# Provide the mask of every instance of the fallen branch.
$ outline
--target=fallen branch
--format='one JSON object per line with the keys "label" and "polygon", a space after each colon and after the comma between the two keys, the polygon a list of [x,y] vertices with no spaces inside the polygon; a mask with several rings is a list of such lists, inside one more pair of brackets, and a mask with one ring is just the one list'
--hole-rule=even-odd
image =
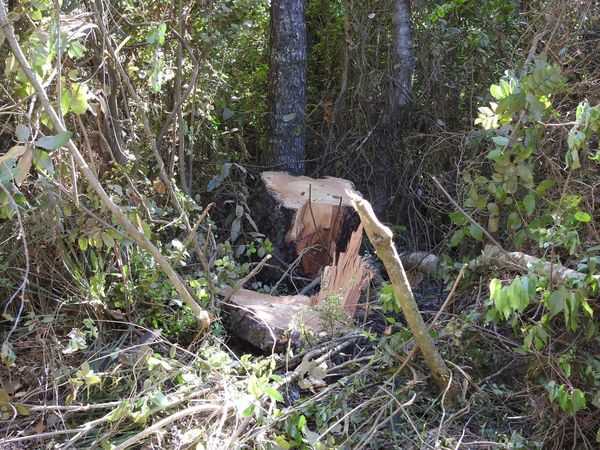
{"label": "fallen branch", "polygon": [[[554,283],[561,284],[569,282],[582,282],[590,275],[550,262],[541,259],[521,252],[507,252],[497,247],[489,245],[485,247],[481,255],[468,263],[468,270],[476,270],[493,266],[525,272],[532,270],[538,274],[550,277]],[[425,252],[414,252],[400,256],[402,263],[409,266],[413,269],[420,271],[432,276],[439,276],[444,274],[449,268],[439,256]],[[600,283],[600,275],[591,275],[591,277]]]}
{"label": "fallen branch", "polygon": [[[112,200],[105,191],[95,175],[86,162],[73,140],[69,140],[65,146],[73,157],[91,187],[95,191],[103,205],[107,207],[134,242],[150,253],[156,262],[167,276],[182,299],[190,308],[199,321],[202,328],[206,329],[210,324],[209,314],[195,301],[185,284],[161,252],[128,218],[125,214]],[[28,79],[33,86],[43,108],[48,115],[52,124],[57,132],[63,132],[67,131],[51,102],[38,77],[27,60],[16,37],[12,26],[8,18],[4,4],[0,1],[0,25],[13,54]]]}
{"label": "fallen branch", "polygon": [[[393,288],[395,298],[399,305],[413,334],[416,343],[430,368],[432,377],[442,390],[446,390],[451,379],[451,373],[443,359],[435,347],[434,343],[424,322],[414,298],[410,285],[392,239],[392,231],[378,220],[369,202],[355,194],[349,193],[354,207],[358,213],[365,230],[378,256],[382,260],[390,278]],[[453,400],[458,393],[458,386],[451,386],[448,393],[448,399]]]}

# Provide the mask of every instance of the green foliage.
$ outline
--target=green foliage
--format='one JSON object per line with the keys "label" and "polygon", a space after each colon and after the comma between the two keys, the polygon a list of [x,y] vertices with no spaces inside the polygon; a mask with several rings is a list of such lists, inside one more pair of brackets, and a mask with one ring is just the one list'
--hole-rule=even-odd
{"label": "green foliage", "polygon": [[[579,208],[580,197],[564,194],[557,203],[551,196],[555,191],[556,181],[552,179],[536,181],[535,172],[546,138],[544,121],[557,116],[556,112],[552,107],[552,100],[567,88],[560,75],[558,67],[539,59],[521,79],[508,71],[499,84],[492,85],[490,91],[496,102],[492,102],[489,107],[479,107],[479,117],[474,121],[483,127],[493,146],[486,156],[492,170],[491,176],[466,172],[462,176],[468,187],[468,196],[463,205],[482,221],[486,220],[486,227],[490,233],[502,232],[505,237],[511,236],[517,247],[523,246],[528,239],[535,240],[542,248],[559,247],[567,249],[571,255],[581,250],[578,229],[580,225],[591,220],[591,215]],[[587,144],[587,136],[599,126],[597,110],[589,107],[585,101],[578,108],[577,123],[569,134],[571,142],[566,157],[571,170],[580,168],[578,152]],[[457,247],[466,236],[482,241],[481,230],[469,222],[459,212],[449,216],[453,222],[460,227],[451,238],[450,247]]]}
{"label": "green foliage", "polygon": [[558,402],[564,412],[567,413],[574,414],[581,410],[586,408],[586,401],[584,393],[578,389],[569,390],[565,384],[558,385],[552,380],[546,384],[546,388],[549,394],[550,401],[554,401]]}
{"label": "green foliage", "polygon": [[[581,237],[582,228],[592,221],[592,213],[585,210],[582,196],[568,192],[567,185],[572,174],[583,168],[583,155],[596,161],[597,151],[589,152],[589,143],[600,127],[599,106],[592,107],[585,101],[579,104],[575,113],[575,122],[565,124],[571,128],[566,139],[565,168],[570,174],[565,182],[546,177],[541,162],[547,147],[552,145],[549,132],[561,115],[553,108],[559,96],[570,89],[562,77],[558,65],[550,64],[542,56],[519,77],[508,71],[500,82],[491,86],[490,93],[494,99],[488,106],[480,108],[475,124],[482,126],[489,145],[485,160],[490,164],[479,171],[463,172],[463,179],[466,184],[465,210],[490,233],[499,236],[505,244],[518,248],[529,248],[532,243],[544,251],[553,263],[558,263],[558,256],[568,255],[580,260],[579,268],[591,274],[596,266],[595,246],[586,248]],[[548,351],[557,334],[578,333],[586,340],[593,340],[597,335],[594,312],[587,300],[598,292],[597,281],[591,277],[574,279],[557,286],[551,274],[538,267],[530,267],[528,275],[518,276],[507,283],[495,278],[490,281],[486,315],[486,321],[498,324],[506,321],[523,340],[523,345],[519,352],[525,355]],[[586,373],[595,373],[593,364],[582,364],[584,343],[573,342],[568,349],[554,349],[548,357],[549,365],[531,360],[532,373],[537,375],[548,392],[550,401],[557,402],[565,413],[574,414],[587,408],[590,397],[600,386],[597,381],[585,383]],[[454,213],[449,217],[457,229],[450,240],[450,247],[456,247],[468,237],[480,242],[483,234],[461,213]],[[565,380],[558,385],[554,379]]]}
{"label": "green foliage", "polygon": [[393,287],[391,283],[384,283],[379,292],[379,298],[382,303],[382,310],[384,313],[388,312],[397,313],[401,312],[400,304],[396,299],[394,294]]}
{"label": "green foliage", "polygon": [[349,319],[347,314],[342,307],[342,296],[338,294],[331,294],[326,296],[320,304],[315,308],[324,330],[326,330],[330,336],[335,336],[341,332],[346,326]]}

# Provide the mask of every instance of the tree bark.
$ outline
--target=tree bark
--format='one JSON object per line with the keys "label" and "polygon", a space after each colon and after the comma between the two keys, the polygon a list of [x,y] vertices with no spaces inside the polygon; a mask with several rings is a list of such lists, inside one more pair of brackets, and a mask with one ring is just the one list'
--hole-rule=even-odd
{"label": "tree bark", "polygon": [[392,19],[394,34],[394,47],[397,57],[397,61],[394,67],[393,81],[394,87],[394,106],[397,118],[405,107],[409,105],[411,101],[411,81],[414,64],[412,49],[412,42],[410,22],[410,0],[394,0],[393,5],[394,9]]}
{"label": "tree bark", "polygon": [[276,166],[276,170],[285,170],[296,175],[302,175],[305,170],[306,140],[306,86],[307,80],[306,67],[307,63],[305,9],[305,0],[272,0],[271,11],[271,31],[270,103],[270,118],[269,145],[266,164]]}
{"label": "tree bark", "polygon": [[[411,81],[414,63],[412,49],[410,0],[391,0],[392,10],[391,14],[393,35],[391,45],[393,52],[390,71],[391,83],[388,104],[383,117],[382,129],[384,134],[382,138],[385,143],[377,154],[373,162],[374,172],[374,182],[370,191],[372,206],[378,214],[385,214],[389,200],[390,186],[396,178],[391,175],[394,171],[401,170],[398,163],[403,158],[398,156],[404,153],[402,137],[406,120],[406,110],[412,99],[411,90]],[[407,211],[408,199],[406,195],[402,200],[399,211]],[[409,192],[409,185],[399,187],[402,191]]]}

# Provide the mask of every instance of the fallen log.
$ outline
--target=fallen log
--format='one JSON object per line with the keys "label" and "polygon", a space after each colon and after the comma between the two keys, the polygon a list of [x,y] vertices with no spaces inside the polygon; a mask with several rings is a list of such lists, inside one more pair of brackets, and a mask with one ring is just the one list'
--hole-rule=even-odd
{"label": "fallen log", "polygon": [[292,261],[299,255],[301,259],[301,266],[306,274],[312,277],[317,276],[322,267],[331,264],[338,250],[345,248],[351,233],[357,224],[356,215],[350,202],[349,193],[357,194],[351,182],[343,179],[330,177],[322,179],[316,179],[304,176],[293,176],[283,172],[263,172],[254,196],[253,205],[254,218],[260,225],[261,230],[283,254],[285,260]]}
{"label": "fallen log", "polygon": [[[469,262],[468,269],[475,270],[493,266],[525,272],[532,270],[537,273],[551,278],[552,282],[560,284],[585,280],[589,275],[563,266],[559,264],[549,262],[521,252],[507,252],[496,246],[488,245],[484,249],[481,255]],[[412,252],[401,256],[402,262],[413,269],[421,271],[432,276],[441,276],[449,269],[439,256],[424,252]],[[592,278],[600,282],[600,275],[592,275]]]}
{"label": "fallen log", "polygon": [[436,255],[425,252],[418,251],[399,255],[400,259],[404,267],[408,270],[415,270],[433,277],[439,277],[444,275],[447,268],[442,259]]}
{"label": "fallen log", "polygon": [[223,309],[226,313],[224,320],[225,326],[241,338],[264,351],[271,352],[281,352],[289,345],[299,347],[302,331],[306,330],[316,334],[320,333],[322,330],[318,314],[310,308],[310,297],[302,295],[282,296],[272,296],[245,289],[239,289],[231,295],[231,288],[226,288],[220,294],[226,297],[230,296],[228,302],[222,304]]}

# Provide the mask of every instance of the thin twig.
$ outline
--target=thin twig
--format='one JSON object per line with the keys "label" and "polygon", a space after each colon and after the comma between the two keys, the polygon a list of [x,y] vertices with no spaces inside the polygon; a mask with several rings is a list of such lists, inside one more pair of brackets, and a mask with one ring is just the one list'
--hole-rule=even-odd
{"label": "thin twig", "polygon": [[226,407],[226,405],[204,404],[206,405],[199,405],[186,408],[175,413],[157,422],[151,426],[145,429],[141,432],[133,436],[117,446],[113,447],[113,450],[123,450],[134,445],[143,439],[159,431],[170,424],[185,417],[200,413],[212,411],[213,412],[219,411]]}
{"label": "thin twig", "polygon": [[243,278],[237,282],[225,296],[221,303],[228,303],[232,296],[243,287],[245,283],[246,283],[252,278],[260,272],[267,262],[271,258],[271,254],[268,254]]}

